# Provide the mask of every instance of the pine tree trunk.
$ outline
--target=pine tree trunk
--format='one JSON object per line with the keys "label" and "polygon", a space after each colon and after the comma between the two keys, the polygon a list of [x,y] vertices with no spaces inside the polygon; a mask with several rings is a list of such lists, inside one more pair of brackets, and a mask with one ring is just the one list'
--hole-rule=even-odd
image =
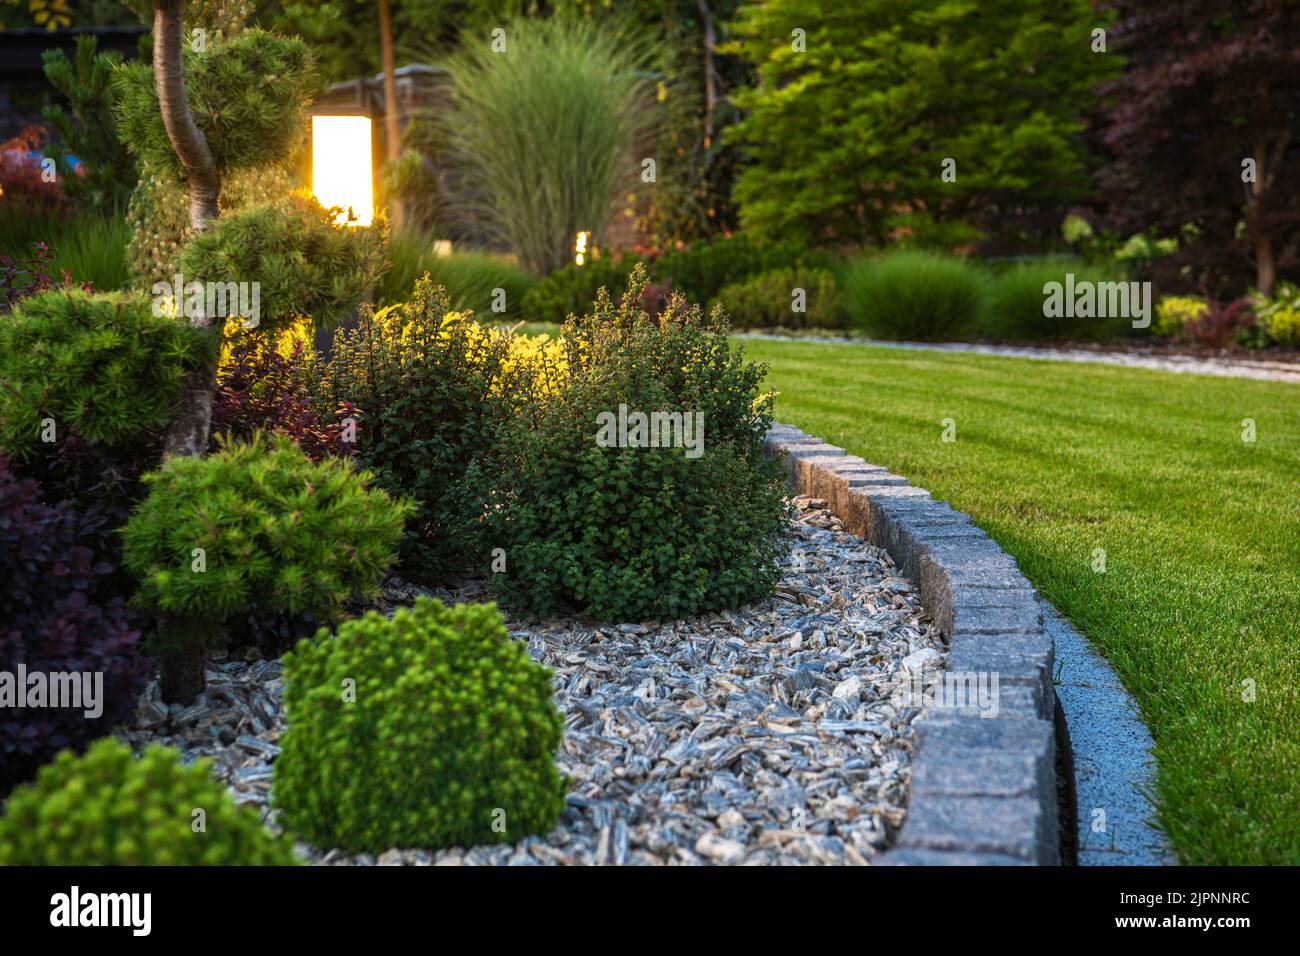
{"label": "pine tree trunk", "polygon": [[[202,644],[195,642],[181,649],[170,651],[158,657],[161,699],[165,703],[186,706],[192,705],[205,688],[205,653]],[[161,621],[160,627],[168,626],[167,621]]]}
{"label": "pine tree trunk", "polygon": [[183,0],[155,0],[153,58],[155,81],[163,122],[170,141],[185,171],[189,193],[191,227],[197,232],[204,230],[209,222],[219,216],[218,200],[220,189],[220,177],[203,132],[199,129],[189,108],[183,75],[182,53],[183,41]]}
{"label": "pine tree trunk", "polygon": [[[219,214],[220,177],[209,147],[190,110],[184,82],[182,58],[183,35],[183,0],[155,0],[153,56],[155,83],[165,130],[185,172],[188,187],[190,223],[195,232],[202,232]],[[164,455],[201,456],[207,448],[212,414],[212,394],[215,387],[216,369],[215,365],[197,370],[186,377],[178,404],[176,417],[165,438]],[[208,328],[212,322],[212,317],[202,314],[187,319],[196,328]]]}

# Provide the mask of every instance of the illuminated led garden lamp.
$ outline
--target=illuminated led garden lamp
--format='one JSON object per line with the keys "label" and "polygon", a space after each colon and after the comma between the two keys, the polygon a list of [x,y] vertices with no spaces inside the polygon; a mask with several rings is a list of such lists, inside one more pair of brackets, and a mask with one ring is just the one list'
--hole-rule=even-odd
{"label": "illuminated led garden lamp", "polygon": [[374,215],[372,132],[371,118],[362,111],[332,108],[328,112],[312,113],[312,187],[315,198],[325,207],[338,207],[348,211],[339,215],[336,223],[362,227],[372,226]]}

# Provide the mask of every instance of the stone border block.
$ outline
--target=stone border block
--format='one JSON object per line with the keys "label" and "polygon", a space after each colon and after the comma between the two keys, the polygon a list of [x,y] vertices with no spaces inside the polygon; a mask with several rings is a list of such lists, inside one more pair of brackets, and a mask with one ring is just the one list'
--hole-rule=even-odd
{"label": "stone border block", "polygon": [[872,862],[883,865],[1060,865],[1063,848],[1058,799],[1058,749],[1069,745],[1057,739],[1057,702],[1052,681],[1055,651],[1052,635],[1045,629],[1036,593],[1012,559],[965,515],[885,469],[783,424],[773,424],[765,440],[769,454],[780,456],[795,492],[824,500],[843,521],[847,531],[889,552],[901,573],[914,583],[950,648],[944,680],[961,689],[984,686],[987,705],[993,678],[997,679],[996,707],[982,706],[978,694],[965,696],[962,706],[930,706],[912,723],[916,741],[910,807],[895,845]]}

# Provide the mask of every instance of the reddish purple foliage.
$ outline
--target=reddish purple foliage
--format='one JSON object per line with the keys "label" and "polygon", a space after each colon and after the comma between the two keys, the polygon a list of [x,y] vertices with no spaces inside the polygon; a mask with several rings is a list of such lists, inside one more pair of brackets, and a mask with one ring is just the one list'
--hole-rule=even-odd
{"label": "reddish purple foliage", "polygon": [[351,456],[356,454],[356,441],[344,441],[344,418],[360,421],[361,411],[349,403],[340,403],[334,413],[336,421],[323,421],[299,372],[304,356],[303,344],[299,341],[287,357],[263,342],[247,341],[233,346],[229,359],[222,367],[213,409],[212,432],[214,444],[218,434],[241,439],[257,429],[282,432],[295,441],[312,460],[318,461],[327,456]]}
{"label": "reddish purple foliage", "polygon": [[1187,324],[1187,331],[1196,343],[1214,348],[1224,348],[1233,343],[1242,329],[1254,324],[1255,318],[1251,308],[1251,299],[1243,297],[1229,303],[1219,303],[1203,292],[1208,308],[1204,316]]}
{"label": "reddish purple foliage", "polygon": [[[54,286],[49,271],[53,258],[46,243],[39,242],[35,244],[35,255],[25,260],[17,260],[7,255],[0,255],[0,288],[3,292],[6,304],[12,306],[20,299],[48,290]],[[73,280],[67,270],[61,269],[63,284],[67,288],[73,285]],[[87,281],[80,284],[82,290],[88,292],[93,291],[93,283]]]}
{"label": "reddish purple foliage", "polygon": [[67,501],[53,507],[41,503],[37,482],[14,477],[5,458],[0,457],[0,598],[0,670],[16,676],[20,664],[30,673],[74,672],[102,674],[102,714],[96,718],[85,717],[84,708],[0,708],[0,794],[34,774],[36,769],[66,747],[79,748],[129,715],[152,667],[140,652],[138,623],[120,596],[113,595],[114,565],[79,543],[81,517]]}
{"label": "reddish purple foliage", "polygon": [[[1295,105],[1300,98],[1300,13],[1292,0],[1109,0],[1103,5],[1118,16],[1109,33],[1110,49],[1128,60],[1123,75],[1099,91],[1107,104],[1100,126],[1109,161],[1101,167],[1100,181],[1108,207],[1108,223],[1123,236],[1153,229],[1163,236],[1179,237],[1184,224],[1196,224],[1200,234],[1195,244],[1181,243],[1177,255],[1161,262],[1155,276],[1169,289],[1189,286],[1181,269],[1190,265],[1193,285],[1204,282],[1220,293],[1260,280],[1259,262],[1270,258],[1283,276],[1300,262],[1300,136],[1296,136]],[[1243,159],[1255,159],[1257,183],[1243,183]]]}

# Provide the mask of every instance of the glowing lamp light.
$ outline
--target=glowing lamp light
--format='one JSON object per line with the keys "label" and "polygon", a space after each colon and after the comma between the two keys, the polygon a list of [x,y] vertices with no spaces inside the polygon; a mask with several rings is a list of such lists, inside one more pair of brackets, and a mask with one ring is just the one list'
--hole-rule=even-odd
{"label": "glowing lamp light", "polygon": [[315,198],[325,207],[339,207],[350,212],[338,214],[336,223],[362,227],[371,226],[374,215],[373,170],[371,118],[364,115],[341,115],[317,114],[312,116],[312,182]]}

